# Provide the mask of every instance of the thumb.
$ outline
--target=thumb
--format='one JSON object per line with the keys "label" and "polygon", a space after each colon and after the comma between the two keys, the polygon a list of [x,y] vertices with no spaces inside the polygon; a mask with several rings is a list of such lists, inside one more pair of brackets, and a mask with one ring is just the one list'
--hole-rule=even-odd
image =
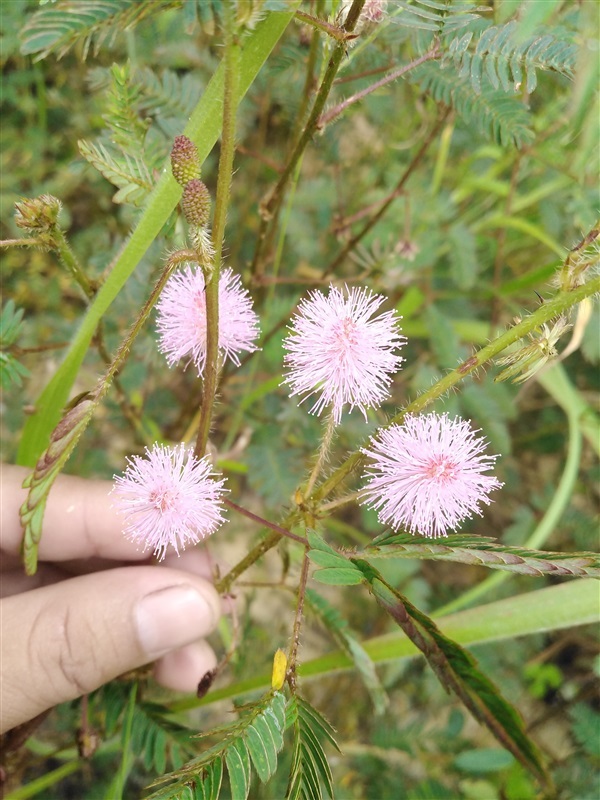
{"label": "thumb", "polygon": [[220,612],[219,597],[210,583],[192,574],[166,568],[135,566],[86,575],[3,599],[0,612],[2,651],[0,691],[1,732],[30,719],[58,703],[70,700],[93,690],[122,673],[155,660],[170,651],[181,647],[209,634],[215,628]]}

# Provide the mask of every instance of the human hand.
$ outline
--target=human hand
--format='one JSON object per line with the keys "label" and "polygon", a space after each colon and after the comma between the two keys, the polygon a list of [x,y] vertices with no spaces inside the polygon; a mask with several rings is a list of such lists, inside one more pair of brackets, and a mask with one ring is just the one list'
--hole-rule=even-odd
{"label": "human hand", "polygon": [[2,556],[0,593],[1,669],[0,692],[0,733],[28,720],[55,705],[91,691],[123,673],[154,661],[156,679],[167,687],[183,691],[194,691],[201,677],[216,666],[215,654],[203,638],[215,629],[220,613],[220,599],[209,581],[210,571],[206,558],[198,549],[168,557],[158,566],[149,564],[147,554],[141,553],[121,534],[122,522],[111,505],[110,483],[63,476],[56,481],[48,499],[39,551],[39,568],[35,576],[25,577],[19,555],[22,533],[18,512],[27,492],[20,487],[29,470],[2,464],[0,546]]}

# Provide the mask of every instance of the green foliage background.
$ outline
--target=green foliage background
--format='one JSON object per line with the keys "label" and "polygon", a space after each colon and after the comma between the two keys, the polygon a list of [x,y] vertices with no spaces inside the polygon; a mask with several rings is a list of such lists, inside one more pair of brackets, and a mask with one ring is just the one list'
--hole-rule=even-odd
{"label": "green foliage background", "polygon": [[[304,479],[322,427],[279,388],[286,321],[305,290],[334,280],[367,284],[402,313],[406,361],[386,407],[370,414],[366,426],[360,415],[346,416],[335,444],[334,466],[390,416],[552,291],[552,278],[571,248],[595,225],[598,209],[598,15],[595,1],[498,2],[454,4],[454,23],[431,30],[428,3],[389,3],[392,19],[364,31],[342,62],[330,106],[370,85],[377,76],[426,52],[437,33],[442,43],[487,37],[476,62],[457,46],[439,63],[430,61],[357,103],[312,139],[289,198],[265,281],[250,270],[260,221],[259,205],[274,182],[297,127],[312,33],[305,25],[291,24],[240,106],[234,179],[226,235],[226,263],[240,271],[260,310],[263,348],[238,370],[226,369],[211,435],[234,496],[271,519]],[[101,280],[124,245],[166,163],[173,137],[181,132],[220,60],[219,2],[139,3],[147,15],[125,31],[123,18],[109,30],[93,34],[86,62],[81,39],[37,61],[47,42],[35,27],[38,2],[1,3],[3,90],[1,225],[3,240],[22,235],[11,220],[14,201],[47,193],[61,198],[63,227],[90,279]],[[380,667],[376,683],[347,672],[306,685],[307,696],[333,723],[344,758],[331,758],[336,798],[407,798],[534,798],[533,779],[449,698],[421,660],[403,660]],[[567,630],[473,648],[482,666],[526,717],[530,731],[550,756],[560,797],[597,797],[597,642],[593,630]],[[497,383],[494,368],[479,373],[433,407],[472,419],[500,455],[498,474],[505,484],[501,500],[464,529],[524,547],[550,503],[562,473],[568,440],[564,401],[546,385]],[[3,343],[9,378],[3,394],[3,460],[15,460],[28,410],[57,367],[85,312],[85,299],[51,252],[14,247],[3,254]],[[169,370],[157,351],[152,323],[139,336],[116,390],[109,393],[67,467],[74,474],[109,478],[124,467],[124,456],[159,438],[179,442],[192,426],[200,392],[191,370]],[[130,752],[146,753],[146,759],[128,760],[126,797],[136,797],[163,766],[165,752],[176,767],[191,750],[177,724],[205,731],[223,719],[214,706],[164,722],[159,708],[169,699],[150,683],[137,710]],[[289,637],[289,592],[239,587],[240,640],[229,667],[232,682],[269,671],[273,652]],[[389,619],[353,587],[320,589],[309,609],[303,659],[340,646],[340,628],[352,643],[391,631]],[[129,686],[103,690],[90,703],[105,741],[87,766],[37,793],[42,797],[109,797],[114,764],[125,758],[111,707],[127,707]],[[451,602],[487,575],[482,567],[403,559],[381,565],[385,578],[427,614]],[[574,490],[543,546],[555,551],[586,551],[597,546],[598,465],[589,442],[583,448]],[[173,214],[103,319],[107,350],[114,351],[160,271],[163,253],[185,244],[184,223]],[[28,759],[21,765],[23,786],[72,762],[78,704],[59,709],[27,745]],[[572,391],[592,406],[599,396],[599,327],[596,307],[579,347],[564,364]],[[364,545],[382,531],[371,511],[347,506],[338,517],[323,520],[326,537],[342,545]],[[394,191],[411,160],[430,134],[433,139],[388,210],[329,275],[347,241]],[[297,553],[284,549],[248,575],[250,581],[285,581],[298,575]],[[257,533],[235,520],[214,540],[214,553],[232,563]],[[251,798],[283,798],[294,753],[286,747],[273,780],[250,788]],[[71,395],[90,389],[104,369],[102,357],[91,347]],[[485,598],[509,597],[554,580],[513,575]],[[203,180],[215,191],[218,146],[203,165]],[[337,3],[319,1],[301,7],[324,18]],[[331,43],[323,35],[316,54],[317,71],[325,65]],[[499,34],[515,36],[513,47],[502,50]],[[266,3],[264,13],[286,10],[286,3]],[[339,608],[346,623],[327,625]],[[548,35],[552,41],[535,49],[529,43]],[[225,623],[221,632],[225,647],[233,633]]]}

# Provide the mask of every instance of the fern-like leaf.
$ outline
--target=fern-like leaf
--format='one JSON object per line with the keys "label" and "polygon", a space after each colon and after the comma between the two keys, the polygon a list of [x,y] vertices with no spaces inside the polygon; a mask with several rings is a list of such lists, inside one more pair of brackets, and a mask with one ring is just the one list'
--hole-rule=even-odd
{"label": "fern-like leaf", "polygon": [[501,88],[505,92],[519,91],[525,77],[527,94],[531,94],[537,86],[537,70],[550,70],[572,78],[577,58],[577,47],[550,34],[530,37],[522,41],[518,34],[518,23],[514,20],[501,26],[491,26],[482,33],[473,51],[469,49],[473,38],[473,33],[469,32],[452,40],[442,61],[442,68],[452,63],[462,77],[468,77],[475,92],[479,94],[483,91],[482,82],[485,75],[496,91]]}
{"label": "fern-like leaf", "polygon": [[30,373],[17,359],[14,354],[8,351],[17,341],[22,331],[24,310],[17,309],[13,300],[9,299],[6,303],[0,315],[0,384],[3,389],[7,389],[11,385],[21,386],[23,378]]}
{"label": "fern-like leaf", "polygon": [[407,27],[431,31],[438,35],[449,34],[464,27],[481,16],[477,12],[490,10],[485,7],[477,7],[469,0],[396,0],[395,4],[402,10],[399,14],[393,16],[391,20]]}
{"label": "fern-like leaf", "polygon": [[186,789],[194,793],[190,796],[215,800],[220,789],[223,766],[227,768],[231,790],[232,800],[247,800],[253,769],[263,783],[268,781],[274,773],[277,766],[278,754],[283,746],[283,737],[286,726],[286,703],[284,695],[279,692],[272,692],[247,709],[243,717],[232,724],[201,735],[201,739],[217,736],[221,737],[221,741],[173,773],[161,777],[152,786],[168,781],[168,785],[154,791],[146,800],[172,800],[185,796]]}
{"label": "fern-like leaf", "polygon": [[142,120],[138,113],[141,91],[141,86],[133,83],[129,63],[122,66],[114,63],[110,71],[111,77],[111,83],[106,106],[106,110],[103,117],[111,132],[111,140],[126,153],[131,154],[138,152],[143,148],[146,133],[150,123],[149,119]]}
{"label": "fern-like leaf", "polygon": [[520,147],[532,142],[534,138],[533,132],[529,126],[531,118],[525,106],[519,99],[488,87],[484,92],[477,95],[468,77],[460,77],[448,70],[442,71],[438,64],[428,63],[420,66],[413,74],[411,80],[419,83],[420,87],[437,101],[454,108],[468,126],[476,128],[483,134],[499,144]]}
{"label": "fern-like leaf", "polygon": [[488,537],[461,535],[449,536],[441,542],[409,534],[394,534],[387,533],[379,537],[360,554],[366,558],[415,558],[457,562],[477,565],[537,577],[545,575],[600,578],[600,556],[592,552],[559,553],[555,552],[534,550],[498,544],[495,540]]}
{"label": "fern-like leaf", "polygon": [[548,788],[550,783],[541,755],[533,742],[527,735],[523,721],[516,710],[506,701],[497,688],[480,669],[475,659],[460,645],[443,634],[432,620],[413,605],[390,585],[384,579],[366,560],[353,559],[355,565],[361,569],[378,604],[388,613],[423,654],[443,686],[454,692],[465,706],[481,724],[485,725],[502,745],[508,750]]}
{"label": "fern-like leaf", "polygon": [[132,724],[130,745],[133,752],[142,757],[146,770],[153,770],[159,774],[163,774],[169,764],[177,770],[193,753],[195,748],[192,739],[194,731],[169,719],[165,715],[165,711],[160,705],[147,702],[142,702],[135,705]]}
{"label": "fern-like leaf", "polygon": [[287,727],[293,727],[294,739],[292,763],[286,796],[286,800],[323,800],[323,786],[328,796],[333,799],[333,781],[328,761],[321,742],[323,738],[339,751],[334,735],[334,730],[320,713],[305,700],[297,696],[293,696],[288,703],[286,710]]}
{"label": "fern-like leaf", "polygon": [[113,196],[113,203],[130,203],[137,206],[142,205],[154,187],[152,178],[144,157],[133,155],[122,151],[118,153],[108,146],[99,141],[95,143],[79,140],[78,145],[80,154],[108,180],[120,190]]}
{"label": "fern-like leaf", "polygon": [[159,11],[181,5],[181,0],[60,0],[55,5],[38,10],[21,30],[21,52],[25,55],[37,54],[37,60],[45,58],[51,53],[56,53],[59,59],[79,42],[83,42],[83,58],[85,59],[92,43],[95,54],[108,38],[110,44],[119,32],[129,29],[145,18]]}

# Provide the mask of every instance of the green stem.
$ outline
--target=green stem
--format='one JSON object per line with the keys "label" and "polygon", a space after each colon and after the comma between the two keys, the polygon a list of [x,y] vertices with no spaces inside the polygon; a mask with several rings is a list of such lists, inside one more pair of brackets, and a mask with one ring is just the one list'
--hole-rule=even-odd
{"label": "green stem", "polygon": [[[391,419],[389,424],[401,423],[406,415],[419,413],[435,400],[445,394],[468,375],[476,371],[502,351],[545,322],[547,322],[565,312],[584,299],[600,291],[600,276],[569,292],[563,292],[541,305],[537,310],[477,352],[408,405],[401,412]],[[364,457],[359,450],[352,455],[317,489],[312,498],[317,501],[327,497],[355,469],[359,466]]]}
{"label": "green stem", "polygon": [[442,51],[436,46],[431,50],[408,64],[398,68],[378,81],[351,96],[321,116],[316,126],[320,130],[332,121],[342,113],[351,105],[358,102],[371,93],[404,75],[411,70],[430,60],[438,58]]}
{"label": "green stem", "polygon": [[288,659],[287,677],[291,691],[295,694],[297,681],[297,659],[300,637],[308,576],[310,562],[308,556],[308,547],[305,547],[303,558],[301,574],[299,583],[295,616],[292,637]]}
{"label": "green stem", "polygon": [[297,10],[295,15],[296,19],[301,22],[305,23],[316,29],[325,33],[338,42],[344,43],[350,38],[346,30],[324,20],[320,19],[300,10]]}
{"label": "green stem", "polygon": [[88,298],[91,299],[94,295],[94,288],[76,258],[70,247],[63,231],[58,226],[54,226],[51,234],[54,240],[55,248],[61,262],[71,273]]}
{"label": "green stem", "polygon": [[215,588],[218,593],[224,595],[228,593],[232,585],[239,576],[249,568],[263,555],[279,543],[283,535],[276,531],[272,531],[219,581],[215,582]]}
{"label": "green stem", "polygon": [[239,88],[241,48],[234,34],[235,22],[235,11],[232,1],[225,2],[225,33],[223,119],[221,145],[213,226],[213,241],[215,249],[213,268],[206,276],[206,285],[205,289],[207,329],[206,352],[200,420],[195,449],[195,453],[199,458],[204,455],[209,435],[218,382],[219,362],[219,312],[218,295],[225,227],[230,194],[235,146],[235,130]]}
{"label": "green stem", "polygon": [[327,420],[317,459],[308,481],[306,488],[303,493],[305,498],[309,497],[312,491],[325,462],[329,454],[335,429],[335,421],[333,413],[330,413]]}

